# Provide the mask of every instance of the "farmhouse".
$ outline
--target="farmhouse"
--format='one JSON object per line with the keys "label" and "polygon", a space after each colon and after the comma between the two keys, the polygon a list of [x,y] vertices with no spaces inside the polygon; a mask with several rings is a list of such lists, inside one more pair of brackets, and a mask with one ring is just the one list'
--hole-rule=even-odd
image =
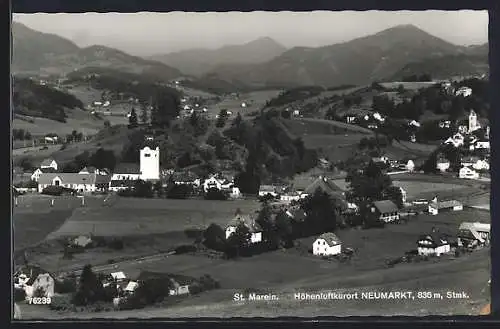
{"label": "farmhouse", "polygon": [[490,170],[490,166],[489,161],[488,161],[485,159],[478,159],[472,166],[473,169],[481,171],[482,170]]}
{"label": "farmhouse", "polygon": [[450,167],[450,161],[444,158],[439,158],[436,162],[436,169],[442,172],[446,172]]}
{"label": "farmhouse", "polygon": [[411,171],[409,172],[413,172],[415,168],[415,164],[413,160],[410,159],[406,164],[406,170]]}
{"label": "farmhouse", "polygon": [[444,141],[444,144],[449,144],[454,146],[455,147],[459,147],[463,145],[464,145],[464,137],[461,133],[457,133],[450,137]]}
{"label": "farmhouse", "polygon": [[467,97],[471,95],[472,93],[472,89],[464,86],[465,87],[460,87],[455,93],[456,96],[460,96]]}
{"label": "farmhouse", "polygon": [[236,230],[238,226],[242,224],[248,228],[250,232],[251,236],[250,241],[252,243],[257,243],[262,241],[262,230],[258,224],[256,223],[254,219],[249,216],[245,216],[238,213],[228,224],[225,229],[226,235],[227,240]]}
{"label": "farmhouse", "polygon": [[428,212],[432,215],[436,215],[441,211],[459,211],[463,210],[463,204],[460,202],[456,200],[440,201],[437,200],[436,196],[428,205]]}
{"label": "farmhouse", "polygon": [[38,182],[41,175],[45,173],[56,173],[57,171],[57,170],[51,167],[47,168],[37,168],[30,177],[32,181]]}
{"label": "farmhouse", "polygon": [[83,235],[80,236],[76,238],[71,241],[71,245],[81,247],[85,247],[91,244],[92,242],[92,241],[91,237]]}
{"label": "farmhouse", "polygon": [[54,170],[58,170],[58,166],[57,162],[53,159],[52,158],[48,158],[48,159],[43,160],[41,164],[40,163],[40,168],[44,169],[47,168],[53,168]]}
{"label": "farmhouse", "polygon": [[175,277],[177,278],[170,277],[170,282],[172,287],[169,292],[169,295],[173,296],[178,295],[182,295],[189,294],[189,287],[192,280],[181,278],[183,277]]}
{"label": "farmhouse", "polygon": [[473,169],[472,169],[468,167],[462,167],[459,171],[459,178],[466,179],[478,179],[479,177],[479,173]]}
{"label": "farmhouse", "polygon": [[258,195],[259,197],[263,197],[269,195],[276,197],[278,196],[277,189],[275,186],[269,185],[261,185],[259,189]]}
{"label": "farmhouse", "polygon": [[461,159],[461,165],[465,167],[467,167],[471,166],[476,163],[479,159],[479,157],[475,156],[466,156]]}
{"label": "farmhouse", "polygon": [[482,149],[489,150],[490,148],[490,142],[488,141],[477,141],[474,146],[474,149]]}
{"label": "farmhouse", "polygon": [[54,280],[52,275],[46,271],[36,266],[27,266],[17,271],[14,275],[14,287],[18,289],[23,289],[25,292],[27,297],[32,297],[39,294],[44,297],[52,297],[54,294]]}
{"label": "farmhouse", "polygon": [[59,186],[67,188],[73,189],[79,192],[96,192],[96,174],[89,174],[67,173],[43,173],[40,177],[38,183],[38,191],[41,193],[43,189],[49,186]]}
{"label": "farmhouse", "polygon": [[119,272],[114,272],[109,275],[113,278],[112,279],[119,282],[127,279],[126,275],[122,272],[121,271]]}
{"label": "farmhouse", "polygon": [[280,195],[280,201],[286,202],[299,201],[301,198],[301,193],[296,191],[289,191]]}
{"label": "farmhouse", "polygon": [[388,223],[389,222],[395,221],[399,219],[399,211],[397,206],[390,200],[383,200],[381,201],[377,201],[373,202],[370,208],[372,214],[375,214],[378,219],[382,222]]}
{"label": "farmhouse", "polygon": [[472,247],[480,245],[488,245],[490,241],[490,237],[491,225],[486,223],[472,222],[463,222],[459,227],[458,233],[458,237],[457,241],[459,246],[468,247]]}
{"label": "farmhouse", "polygon": [[408,126],[418,128],[422,125],[418,122],[419,121],[413,120],[409,122],[408,125]]}
{"label": "farmhouse", "polygon": [[326,256],[337,255],[341,253],[341,242],[339,238],[333,233],[323,233],[314,241],[313,246],[313,254],[320,256]]}
{"label": "farmhouse", "polygon": [[439,256],[445,253],[450,252],[450,243],[447,238],[443,235],[434,232],[427,235],[422,235],[419,239],[417,243],[418,249],[418,254],[427,256],[428,255],[434,255]]}

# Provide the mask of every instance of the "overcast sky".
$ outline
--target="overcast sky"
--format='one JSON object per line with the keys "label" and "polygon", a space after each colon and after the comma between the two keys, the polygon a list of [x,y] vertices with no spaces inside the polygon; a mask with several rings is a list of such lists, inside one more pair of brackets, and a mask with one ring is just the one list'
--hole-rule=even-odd
{"label": "overcast sky", "polygon": [[488,39],[488,11],[400,11],[396,12],[370,11],[361,12],[357,11],[331,12],[326,11],[304,12],[230,12],[186,13],[182,12],[162,13],[138,13],[124,14],[120,13],[48,14],[14,14],[13,19],[39,31],[57,34],[72,40],[80,46],[99,44],[120,49],[135,55],[144,55],[172,52],[192,48],[216,48],[228,44],[242,44],[261,37],[270,37],[287,47],[300,46],[319,46],[341,42],[375,33],[393,26],[403,24],[412,24],[436,36],[456,44],[465,45],[486,43]]}

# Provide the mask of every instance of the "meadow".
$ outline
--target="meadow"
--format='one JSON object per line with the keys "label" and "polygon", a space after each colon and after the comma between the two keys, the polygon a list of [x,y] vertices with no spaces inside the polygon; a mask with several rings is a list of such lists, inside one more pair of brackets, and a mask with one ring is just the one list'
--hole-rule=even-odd
{"label": "meadow", "polygon": [[260,206],[259,202],[246,200],[234,201],[182,200],[118,198],[113,204],[93,207],[84,207],[76,209],[71,217],[56,231],[50,234],[49,238],[58,238],[64,236],[74,236],[91,232],[95,235],[102,236],[129,236],[146,235],[173,232],[182,232],[188,228],[203,228],[213,223],[223,226],[233,217],[237,209],[248,214],[256,211]]}

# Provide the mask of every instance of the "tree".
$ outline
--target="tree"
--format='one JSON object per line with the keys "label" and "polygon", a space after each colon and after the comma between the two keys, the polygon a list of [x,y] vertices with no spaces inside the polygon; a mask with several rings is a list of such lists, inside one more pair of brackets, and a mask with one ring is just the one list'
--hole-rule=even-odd
{"label": "tree", "polygon": [[137,180],[134,185],[134,194],[136,197],[147,198],[152,198],[153,196],[153,190],[151,182],[147,182],[142,180]]}
{"label": "tree", "polygon": [[136,109],[132,108],[129,118],[129,123],[128,127],[131,128],[136,128],[138,125],[137,115],[135,110]]}
{"label": "tree", "polygon": [[249,246],[250,241],[251,237],[251,234],[248,227],[241,222],[236,228],[236,230],[231,234],[227,240],[228,249],[226,253],[229,257],[238,257],[243,249]]}
{"label": "tree", "polygon": [[154,184],[153,188],[157,196],[158,197],[162,197],[164,193],[164,191],[163,186],[161,181],[159,181]]}
{"label": "tree", "polygon": [[261,208],[257,217],[256,222],[262,229],[263,231],[264,239],[268,241],[272,240],[275,232],[274,224],[273,226],[271,215],[272,217],[272,210],[268,202],[263,202],[261,206]]}
{"label": "tree", "polygon": [[403,207],[403,199],[402,192],[400,188],[395,186],[389,186],[384,192],[384,197],[389,200],[393,201],[400,209]]}
{"label": "tree", "polygon": [[186,199],[192,195],[193,191],[193,187],[189,185],[185,184],[175,184],[175,183],[168,186],[166,196],[171,199]]}
{"label": "tree", "polygon": [[77,292],[76,293],[73,298],[73,303],[82,306],[90,304],[103,299],[105,295],[104,289],[101,282],[98,279],[98,278],[92,270],[92,266],[88,264],[83,267]]}
{"label": "tree", "polygon": [[149,118],[147,108],[146,106],[142,106],[140,119],[142,124],[147,124],[149,120]]}
{"label": "tree", "polygon": [[111,150],[106,150],[102,148],[100,148],[89,158],[88,163],[93,166],[99,169],[103,169],[106,168],[112,170],[116,167],[117,160],[113,151]]}
{"label": "tree", "polygon": [[204,232],[203,235],[204,240],[203,243],[206,247],[212,249],[221,251],[225,249],[226,239],[225,233],[223,229],[219,225],[212,223],[207,228]]}
{"label": "tree", "polygon": [[275,231],[280,243],[283,242],[285,247],[291,246],[293,243],[293,227],[292,222],[288,215],[282,210],[277,213],[275,220]]}
{"label": "tree", "polygon": [[207,190],[207,191],[204,198],[207,200],[227,200],[228,198],[228,194],[224,191],[220,190],[216,188],[211,188]]}
{"label": "tree", "polygon": [[369,202],[383,199],[383,192],[392,185],[391,179],[388,175],[383,173],[380,167],[371,160],[366,167],[360,172],[356,170],[349,172],[346,178],[346,182],[350,183],[350,194],[354,199],[354,201],[365,201]]}
{"label": "tree", "polygon": [[227,120],[229,115],[228,116],[228,111],[225,109],[221,109],[218,115],[218,117],[216,123],[216,127],[221,128],[225,126]]}
{"label": "tree", "polygon": [[303,200],[302,207],[307,214],[307,227],[310,231],[307,233],[316,233],[336,230],[337,226],[337,206],[327,193],[326,193],[317,188],[313,195],[309,196]]}

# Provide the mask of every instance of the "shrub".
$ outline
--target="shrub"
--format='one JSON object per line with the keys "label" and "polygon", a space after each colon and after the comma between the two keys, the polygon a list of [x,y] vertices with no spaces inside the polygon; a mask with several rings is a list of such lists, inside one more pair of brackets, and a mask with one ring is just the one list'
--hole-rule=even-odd
{"label": "shrub", "polygon": [[197,250],[196,246],[192,245],[182,245],[175,248],[176,255],[177,254],[182,254],[192,252],[198,251]]}
{"label": "shrub", "polygon": [[205,199],[208,200],[223,200],[223,201],[228,199],[228,194],[225,192],[216,188],[209,188],[205,195]]}
{"label": "shrub", "polygon": [[124,244],[122,240],[120,239],[113,239],[109,242],[108,247],[115,250],[123,250],[124,246]]}
{"label": "shrub", "polygon": [[14,289],[14,301],[16,302],[20,302],[25,300],[26,298],[26,294],[24,290],[22,289],[16,289],[18,288]]}
{"label": "shrub", "polygon": [[65,295],[61,295],[53,296],[51,299],[51,303],[48,307],[52,310],[63,311],[75,311],[76,309],[75,305],[73,305],[72,301],[72,297],[69,293]]}
{"label": "shrub", "polygon": [[62,280],[56,280],[55,283],[54,289],[56,293],[64,294],[67,293],[72,293],[76,292],[77,287],[77,283],[75,279],[76,278],[65,278]]}

